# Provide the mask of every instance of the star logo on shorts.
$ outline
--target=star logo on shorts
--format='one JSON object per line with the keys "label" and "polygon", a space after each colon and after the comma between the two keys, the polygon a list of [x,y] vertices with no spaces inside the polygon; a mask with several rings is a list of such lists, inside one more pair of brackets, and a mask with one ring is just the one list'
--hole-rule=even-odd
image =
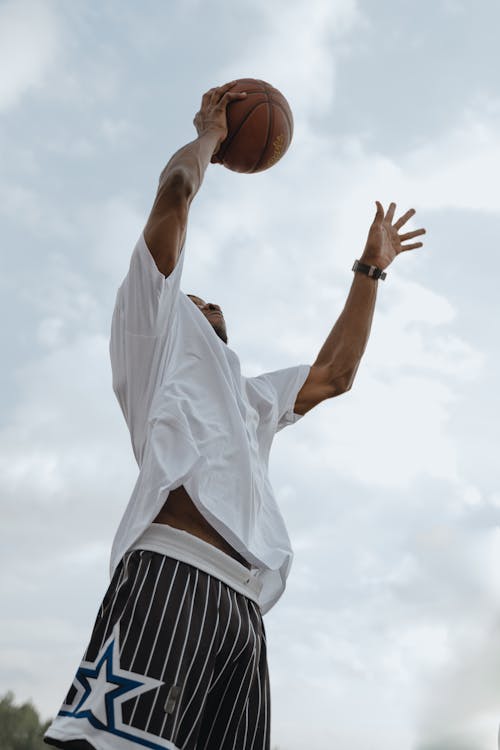
{"label": "star logo on shorts", "polygon": [[76,682],[78,682],[78,696],[76,706],[69,711],[65,710],[60,711],[60,715],[69,716],[76,718],[86,719],[96,728],[113,732],[116,728],[122,728],[121,704],[125,701],[138,696],[143,693],[161,686],[163,682],[121,668],[119,658],[119,627],[117,622],[112,633],[102,647],[94,662],[82,662],[76,674]]}

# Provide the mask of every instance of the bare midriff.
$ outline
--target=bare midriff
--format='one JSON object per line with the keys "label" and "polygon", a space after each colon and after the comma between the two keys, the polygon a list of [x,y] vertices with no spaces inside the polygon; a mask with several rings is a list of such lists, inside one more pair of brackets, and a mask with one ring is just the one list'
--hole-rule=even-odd
{"label": "bare midriff", "polygon": [[251,565],[215,530],[198,510],[184,487],[181,486],[169,493],[168,498],[163,507],[153,522],[165,524],[185,531],[213,545],[249,569]]}

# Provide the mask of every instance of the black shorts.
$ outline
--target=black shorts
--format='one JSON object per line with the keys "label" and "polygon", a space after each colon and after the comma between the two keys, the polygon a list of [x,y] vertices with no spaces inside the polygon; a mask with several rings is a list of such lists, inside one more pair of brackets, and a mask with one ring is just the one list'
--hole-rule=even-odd
{"label": "black shorts", "polygon": [[90,643],[59,713],[45,735],[46,743],[68,750],[137,750],[141,747],[155,750],[270,750],[270,696],[264,623],[258,604],[219,579],[191,565],[153,551],[140,549],[129,551],[117,568],[97,616]]}

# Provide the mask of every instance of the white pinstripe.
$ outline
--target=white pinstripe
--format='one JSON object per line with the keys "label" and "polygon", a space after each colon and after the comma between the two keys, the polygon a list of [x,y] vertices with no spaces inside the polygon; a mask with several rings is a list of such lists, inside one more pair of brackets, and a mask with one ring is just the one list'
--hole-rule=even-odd
{"label": "white pinstripe", "polygon": [[233,677],[238,667],[238,664],[236,664],[232,672],[220,701],[219,706],[215,715],[213,723],[209,733],[205,744],[202,750],[207,750],[208,744],[215,725],[217,717],[220,711],[223,704],[223,700],[226,694],[231,683]]}
{"label": "white pinstripe", "polygon": [[[182,610],[186,594],[190,581],[190,576],[186,582],[186,583],[179,609],[172,633],[172,637],[167,654],[164,665],[164,669],[161,678],[163,682],[168,666],[168,661],[170,653],[174,640],[175,635]],[[151,720],[151,716],[160,696],[158,696],[155,702],[148,718],[148,723],[146,726],[146,731],[150,730],[149,729],[149,724]]]}
{"label": "white pinstripe", "polygon": [[[236,611],[238,612],[239,622],[238,631],[236,636],[230,653],[224,665],[223,669],[221,669],[218,676],[215,681],[210,687],[209,692],[211,692],[220,679],[224,672],[226,667],[230,660],[237,642],[239,634],[241,627],[241,617],[239,609],[236,603]],[[235,593],[231,591],[234,598]]]}
{"label": "white pinstripe", "polygon": [[199,570],[196,568],[196,576],[195,583],[193,587],[193,595],[191,600],[188,624],[180,657],[176,673],[174,680],[175,685],[179,676],[185,651],[186,646],[191,626],[194,604],[196,597],[196,592],[198,581],[199,574]]}
{"label": "white pinstripe", "polygon": [[[255,722],[255,726],[250,750],[253,750],[254,745],[260,718],[261,706],[262,701],[261,698],[261,685],[259,667],[260,659],[261,657],[262,645],[255,630],[254,629],[256,650],[254,665],[255,665],[254,672],[256,670],[258,685],[259,706]],[[245,734],[243,747],[246,748],[247,735],[248,731],[248,720],[249,698],[251,684],[246,699],[246,717]],[[248,600],[250,605],[253,605],[254,611],[258,619],[260,616],[260,611],[255,606],[254,602]],[[238,734],[236,734],[235,742],[232,749],[235,750],[236,740]]]}
{"label": "white pinstripe", "polygon": [[[179,708],[182,704],[182,701],[189,674],[190,674],[193,664],[197,656],[199,649],[203,631],[206,620],[206,615],[211,587],[211,576],[206,576],[207,585],[204,610],[197,643],[188,668],[183,679],[183,684],[179,700]],[[217,627],[219,616],[217,612],[217,622],[209,649],[207,649],[205,663],[198,682],[198,686],[205,669],[206,663],[210,654],[210,649],[217,631]],[[177,722],[179,721],[179,727],[182,719],[179,720],[179,712],[177,711],[172,730],[172,741],[176,742],[178,730],[176,732]],[[194,691],[188,704],[192,702],[195,691]],[[184,716],[186,709],[185,709],[182,716]]]}
{"label": "white pinstripe", "polygon": [[[252,662],[252,673],[245,700],[245,735],[243,745],[246,749],[246,744],[248,728],[248,715],[250,696],[255,678],[255,671],[259,676],[259,662],[260,650],[257,638]],[[235,739],[232,750],[236,750],[236,741],[238,736],[239,722],[238,725]],[[258,726],[258,722],[256,722],[256,726]]]}
{"label": "white pinstripe", "polygon": [[250,750],[253,750],[256,736],[260,718],[262,699],[261,701],[262,694],[262,690],[260,676],[260,672],[257,668],[258,689],[259,701],[259,705],[257,717],[255,723],[255,727],[251,745]]}
{"label": "white pinstripe", "polygon": [[226,626],[223,637],[222,637],[220,645],[216,653],[216,657],[219,654],[223,647],[228,628],[230,623],[232,611],[232,599],[230,595],[229,589],[226,586],[226,589],[228,596],[230,606],[228,618]]}
{"label": "white pinstripe", "polygon": [[[247,638],[242,648],[234,658],[238,659],[244,651],[250,639],[251,631],[249,627]],[[254,642],[255,640],[255,631],[253,630],[253,626],[249,618],[250,623],[252,626],[252,631],[254,634]],[[255,646],[255,641],[254,643],[254,648]]]}
{"label": "white pinstripe", "polygon": [[[261,616],[261,612],[260,608],[253,600],[249,599],[248,598],[249,607],[250,605],[253,609],[255,614],[258,620],[260,620]],[[264,631],[262,634],[264,642],[265,642]]]}
{"label": "white pinstripe", "polygon": [[[205,744],[203,750],[206,750],[220,711],[224,703],[224,697],[231,686],[234,675],[239,666],[240,665],[236,664],[222,696]],[[254,651],[252,657],[245,670],[237,696],[238,696],[241,691],[245,677],[249,667],[255,662],[255,648],[256,644],[255,640],[256,636],[252,623],[250,622],[251,627],[254,634]],[[237,702],[237,698],[233,701],[233,710],[227,722],[226,732],[225,733],[221,743],[221,749],[229,727],[231,716],[233,715]],[[238,630],[238,634],[235,639],[231,653],[223,669],[219,674],[218,680],[223,673],[236,644],[240,629],[241,623],[241,615],[240,617],[240,624]],[[249,635],[243,648],[245,648],[248,642],[250,635],[250,628],[249,631]],[[240,616],[240,610],[236,601],[236,608]],[[243,649],[240,652],[241,655]]]}
{"label": "white pinstripe", "polygon": [[177,573],[179,566],[179,561],[177,561],[175,569],[173,574],[172,579],[166,599],[162,613],[160,624],[157,630],[156,636],[153,644],[150,651],[150,656],[146,668],[145,673],[148,674],[154,651],[161,631],[163,627],[164,618],[170,596]]}
{"label": "white pinstripe", "polygon": [[[119,576],[115,587],[115,591],[111,607],[113,606],[115,601],[116,601],[117,593],[119,589],[123,583],[124,576],[126,572],[125,565],[123,565],[122,569]],[[99,618],[102,620],[104,616],[104,605],[106,594],[105,594],[101,603],[99,610]]]}
{"label": "white pinstripe", "polygon": [[[166,557],[163,557],[161,565],[159,569],[150,601],[147,613],[146,613],[140,635],[137,640],[136,648],[132,657],[129,667],[130,671],[136,671],[134,668],[134,664],[143,636],[149,617],[150,612],[154,602],[157,587],[166,562]],[[139,702],[139,698],[137,698],[130,719],[130,724],[132,724]],[[144,674],[147,675],[149,664],[151,657],[149,658],[148,664],[144,670]],[[158,688],[157,692],[161,689],[162,688]]]}
{"label": "white pinstripe", "polygon": [[[188,624],[186,630],[184,641],[173,683],[175,685],[176,685],[182,665],[186,646],[191,626],[194,603],[196,596],[196,591],[199,573],[199,569],[196,569],[196,578],[193,590],[193,595],[191,601]],[[168,718],[169,714],[165,713],[164,721],[163,721],[159,736],[163,735],[165,724]],[[189,572],[189,577],[188,584],[191,579],[191,575]]]}
{"label": "white pinstripe", "polygon": [[[166,557],[163,557],[161,565],[159,569],[152,594],[147,612],[145,616],[141,632],[137,640],[137,644],[134,653],[130,662],[130,671],[136,671],[134,668],[134,664],[139,648],[149,617],[150,612],[153,605],[154,600],[158,583],[164,568]],[[146,670],[144,673],[147,674]]]}
{"label": "white pinstripe", "polygon": [[[130,617],[129,622],[125,636],[121,640],[119,653],[121,661],[122,654],[127,641],[131,626],[133,621],[139,598],[146,581],[149,569],[151,566],[152,560],[152,556],[150,556],[147,568],[142,578],[141,584],[138,592],[135,598],[134,605]],[[128,601],[131,601],[132,597],[129,597]]]}
{"label": "white pinstripe", "polygon": [[[246,745],[248,730],[248,717],[249,703],[247,699],[247,701],[245,711],[245,733],[244,735],[242,747],[246,749]],[[233,750],[235,750],[236,741],[236,737],[235,739],[235,743],[233,745]]]}
{"label": "white pinstripe", "polygon": [[[251,629],[254,635],[254,642],[252,654],[252,658],[249,660],[243,676],[241,680],[239,689],[233,702],[233,707],[227,723],[226,729],[221,741],[221,749],[224,745],[224,742],[230,727],[231,719],[238,704],[238,699],[243,687],[247,673],[250,667],[252,667],[252,674],[255,670],[255,665],[257,653],[257,640],[255,631],[252,623],[250,620]],[[249,696],[252,684],[252,679],[250,678],[247,690],[247,694],[243,705],[245,705],[248,701]],[[235,742],[233,745],[233,750],[234,749],[238,733],[236,730]],[[249,636],[250,634],[250,628],[249,630]]]}
{"label": "white pinstripe", "polygon": [[[263,695],[260,674],[259,665],[257,668],[258,694],[259,700],[258,709],[251,746],[249,750],[253,750],[259,724],[262,706],[262,699]],[[253,608],[258,620],[261,618],[260,610],[252,600],[250,604]],[[264,634],[264,629],[262,629],[262,640],[265,646],[266,642]],[[259,663],[261,658],[262,644],[260,644],[259,655]],[[266,696],[264,694],[264,701],[266,700]],[[263,738],[265,738],[265,732]]]}
{"label": "white pinstripe", "polygon": [[[126,575],[128,566],[129,555],[127,554],[123,559],[121,572],[118,578],[115,589],[115,593],[112,606],[116,600],[117,593],[123,582],[124,576],[126,579]],[[105,596],[101,604],[99,615],[101,616],[101,620],[104,615],[104,602]]]}
{"label": "white pinstripe", "polygon": [[[179,561],[177,561],[172,579],[163,610],[160,624],[159,624],[154,642],[150,650],[150,656],[145,670],[145,674],[149,674],[149,670],[160,632],[162,631],[166,610],[170,596],[179,566]],[[149,725],[155,707],[160,697],[160,693],[161,687],[158,688],[156,697],[153,702],[151,709],[146,722],[146,726]],[[137,706],[137,702],[132,715],[132,717],[134,716]]]}
{"label": "white pinstripe", "polygon": [[[196,694],[206,668],[214,640],[218,630],[219,618],[219,608],[221,593],[221,582],[219,579],[219,591],[217,605],[217,618],[213,636],[210,645],[207,649],[207,656],[204,665],[197,683],[194,689],[190,700],[184,710],[179,722],[179,728],[182,724],[182,721],[186,713]],[[200,715],[203,711],[206,704],[206,700],[201,703],[200,709],[196,717],[192,727],[189,733],[185,739],[185,743],[186,745],[198,722]]]}
{"label": "white pinstripe", "polygon": [[[130,556],[127,556],[122,572],[122,575],[125,575],[124,579],[119,586],[117,585],[112,605],[111,604],[108,619],[106,625],[103,631],[103,637],[100,646],[105,642],[109,625],[112,615],[119,593],[121,589],[128,581],[128,563],[130,559]],[[142,564],[142,552],[136,575],[136,579],[133,584],[132,589],[134,588],[137,578],[137,574]],[[124,608],[126,605],[126,600],[124,603]]]}

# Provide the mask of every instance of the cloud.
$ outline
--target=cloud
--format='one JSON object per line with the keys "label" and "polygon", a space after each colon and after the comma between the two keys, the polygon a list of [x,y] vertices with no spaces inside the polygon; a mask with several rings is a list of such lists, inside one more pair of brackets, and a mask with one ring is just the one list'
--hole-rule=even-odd
{"label": "cloud", "polygon": [[402,161],[402,167],[408,175],[413,175],[410,179],[415,200],[421,206],[433,211],[441,210],[452,207],[459,209],[498,213],[500,209],[497,197],[500,191],[500,138],[498,134],[498,117],[491,118],[491,114],[481,109],[463,111],[463,118],[451,132],[444,134],[434,142],[416,149]]}
{"label": "cloud", "polygon": [[[258,3],[216,4],[218,14],[195,2],[179,4],[173,13],[154,3],[156,23],[128,7],[109,25],[120,4],[88,13],[79,6],[67,13],[76,36],[71,63],[56,72],[43,96],[48,123],[30,152],[13,137],[10,178],[1,186],[1,210],[15,228],[16,251],[7,257],[21,283],[6,311],[26,299],[23,362],[11,373],[14,392],[0,436],[0,492],[4,500],[2,564],[10,568],[2,583],[1,600],[12,602],[11,618],[4,618],[1,657],[12,686],[24,697],[29,690],[45,714],[54,713],[80,657],[107,582],[108,547],[137,476],[128,434],[112,391],[107,347],[112,304],[154,195],[157,153],[179,136],[176,124],[201,80],[220,81],[251,72],[281,87],[293,106],[297,131],[286,158],[264,175],[242,176],[212,166],[191,209],[183,289],[221,303],[227,314],[230,339],[247,374],[313,360],[343,306],[352,277],[352,261],[361,254],[376,199],[398,201],[398,210],[414,205],[419,213],[409,226],[428,226],[425,250],[396,259],[380,288],[371,338],[352,391],[322,405],[277,438],[271,457],[272,480],[297,553],[286,595],[267,620],[274,711],[273,742],[284,749],[376,746],[433,750],[492,747],[496,700],[495,676],[498,635],[490,612],[497,603],[498,536],[494,533],[499,503],[493,462],[463,464],[463,456],[486,451],[472,447],[462,415],[468,393],[470,410],[485,402],[487,368],[473,328],[462,326],[481,302],[491,311],[491,299],[470,300],[466,278],[454,298],[442,286],[450,258],[436,243],[436,222],[449,223],[443,207],[455,208],[473,237],[478,214],[497,211],[489,191],[497,187],[493,173],[498,157],[494,107],[467,113],[433,142],[394,156],[364,133],[343,137],[325,131],[325,123],[335,116],[340,47],[348,51],[365,19],[355,2]],[[59,53],[55,21],[54,52],[8,106],[45,84]],[[397,72],[383,83],[386,96],[404,85]],[[181,76],[164,80],[183,50]],[[457,232],[456,252],[470,252]],[[52,105],[56,104],[58,128],[53,129]],[[7,4],[9,14],[26,4]],[[396,17],[390,34],[399,33]]]}
{"label": "cloud", "polygon": [[239,56],[237,61],[221,69],[221,80],[250,75],[245,71],[251,71],[252,77],[264,79],[281,90],[288,99],[296,118],[296,128],[300,133],[304,126],[303,118],[319,116],[329,110],[333,101],[335,85],[335,47],[332,40],[346,36],[361,19],[356,0],[313,0],[309,3],[291,3],[281,0],[272,4],[260,0],[252,5],[261,13],[259,33],[254,34],[250,46]]}
{"label": "cloud", "polygon": [[52,3],[45,0],[11,0],[0,5],[0,66],[4,73],[0,80],[0,110],[7,110],[16,106],[28,92],[38,89],[43,85],[46,76],[57,60],[61,45],[61,28]]}
{"label": "cloud", "polygon": [[490,618],[483,617],[481,622],[467,623],[468,617],[461,621],[452,637],[452,651],[450,660],[430,678],[420,696],[418,715],[419,740],[415,750],[443,750],[451,749],[476,750],[496,746],[498,733],[500,692],[498,688],[500,627],[498,618]]}
{"label": "cloud", "polygon": [[383,201],[397,200],[402,209],[412,206],[426,215],[451,208],[469,211],[499,213],[497,197],[500,187],[500,139],[498,134],[499,112],[499,100],[485,102],[479,101],[474,108],[464,108],[452,128],[442,131],[434,139],[404,151],[398,150],[398,162],[393,161],[381,148],[377,153],[377,147],[370,144],[368,162],[362,134],[339,140],[341,149],[350,151],[350,171],[345,176],[348,182],[350,199],[354,189],[360,205],[373,202],[374,196]]}

